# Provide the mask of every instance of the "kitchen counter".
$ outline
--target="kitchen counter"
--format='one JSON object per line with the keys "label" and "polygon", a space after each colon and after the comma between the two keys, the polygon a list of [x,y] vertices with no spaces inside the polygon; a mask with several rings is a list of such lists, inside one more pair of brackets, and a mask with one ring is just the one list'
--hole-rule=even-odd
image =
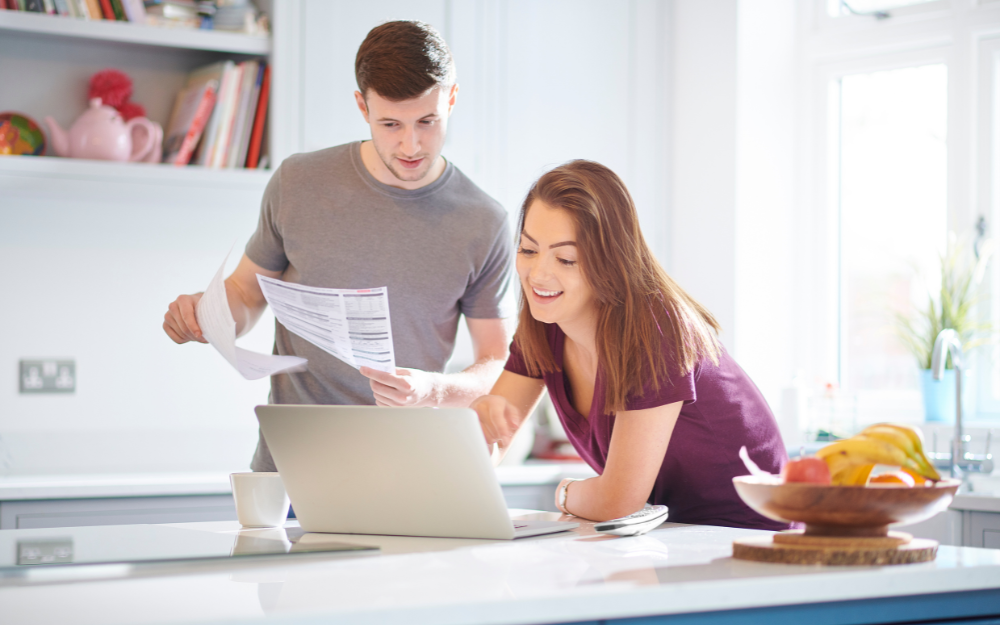
{"label": "kitchen counter", "polygon": [[[816,625],[839,623],[887,623],[933,620],[937,622],[996,614],[1000,605],[1000,550],[941,546],[935,562],[911,565],[876,567],[822,567],[754,563],[731,559],[731,540],[767,532],[716,527],[667,524],[645,536],[625,538],[596,535],[586,521],[575,532],[511,541],[493,541],[342,535],[337,540],[382,547],[379,554],[344,556],[278,556],[267,559],[176,564],[32,569],[27,577],[0,579],[0,604],[5,621],[13,623],[255,623],[259,622],[364,624],[398,622],[410,625],[483,623],[498,624],[574,623],[671,615],[671,623],[711,624],[744,619],[759,622],[801,620]],[[171,525],[184,530],[238,536],[240,527],[232,522]],[[2,538],[36,537],[53,529],[4,531]],[[522,514],[514,518],[559,519],[556,513]]]}
{"label": "kitchen counter", "polygon": [[[18,476],[0,477],[0,501],[17,501],[40,500],[207,495],[230,495],[229,473],[193,473],[151,473]],[[522,465],[497,467],[497,473],[501,486],[515,486],[557,484],[565,477],[587,478],[596,475],[590,467],[581,463],[530,462]]]}

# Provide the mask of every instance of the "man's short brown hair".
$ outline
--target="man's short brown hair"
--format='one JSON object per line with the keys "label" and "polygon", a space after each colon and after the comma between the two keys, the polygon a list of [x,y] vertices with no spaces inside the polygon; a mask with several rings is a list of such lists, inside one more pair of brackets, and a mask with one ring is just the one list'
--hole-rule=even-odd
{"label": "man's short brown hair", "polygon": [[424,94],[435,86],[446,88],[455,83],[456,77],[454,62],[447,44],[438,32],[428,24],[417,21],[393,21],[377,26],[370,31],[358,50],[355,66],[357,84],[362,96],[367,97],[369,89],[386,99],[393,101],[409,100]]}

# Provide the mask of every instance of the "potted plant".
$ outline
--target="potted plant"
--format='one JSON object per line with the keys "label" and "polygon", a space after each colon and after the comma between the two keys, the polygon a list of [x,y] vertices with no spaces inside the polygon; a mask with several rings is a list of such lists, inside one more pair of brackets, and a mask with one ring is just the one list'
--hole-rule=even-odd
{"label": "potted plant", "polygon": [[[930,371],[932,350],[937,336],[945,328],[955,329],[960,335],[967,361],[970,351],[990,340],[991,324],[980,320],[976,312],[976,306],[985,295],[983,280],[993,249],[992,240],[982,240],[972,249],[960,243],[951,235],[946,253],[940,256],[940,287],[929,292],[926,305],[909,315],[896,313],[898,334],[916,358],[921,372],[926,421],[955,422],[955,375],[950,356],[947,360],[945,376],[942,380],[934,380]],[[963,377],[963,414],[968,414],[968,401],[971,377],[967,362]]]}

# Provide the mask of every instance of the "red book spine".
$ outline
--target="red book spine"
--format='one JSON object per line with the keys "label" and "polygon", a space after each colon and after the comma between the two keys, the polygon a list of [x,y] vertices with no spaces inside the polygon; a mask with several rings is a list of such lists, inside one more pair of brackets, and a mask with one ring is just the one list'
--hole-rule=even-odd
{"label": "red book spine", "polygon": [[100,0],[101,10],[102,8],[103,19],[112,21],[116,20],[113,8],[110,0]]}
{"label": "red book spine", "polygon": [[173,162],[176,165],[187,165],[190,160],[216,102],[216,89],[208,86],[194,116],[190,127]]}
{"label": "red book spine", "polygon": [[255,169],[258,165],[260,154],[260,150],[263,137],[263,130],[267,112],[270,87],[270,65],[265,66],[255,119],[252,133],[250,141],[250,146],[246,164],[247,168]]}

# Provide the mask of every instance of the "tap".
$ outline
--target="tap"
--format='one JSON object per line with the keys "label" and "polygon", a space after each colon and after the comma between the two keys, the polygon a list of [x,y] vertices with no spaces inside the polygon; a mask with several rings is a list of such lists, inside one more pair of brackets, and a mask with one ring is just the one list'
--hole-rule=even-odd
{"label": "tap", "polygon": [[955,329],[946,328],[938,334],[933,348],[931,368],[933,379],[942,380],[948,354],[950,354],[955,371],[956,387],[956,408],[955,429],[950,454],[932,454],[933,460],[944,461],[934,463],[940,467],[949,469],[952,478],[961,478],[965,472],[971,471],[988,473],[993,471],[992,456],[989,449],[990,441],[988,436],[985,454],[979,455],[968,453],[965,444],[971,439],[963,433],[962,394],[963,351],[959,335]]}

